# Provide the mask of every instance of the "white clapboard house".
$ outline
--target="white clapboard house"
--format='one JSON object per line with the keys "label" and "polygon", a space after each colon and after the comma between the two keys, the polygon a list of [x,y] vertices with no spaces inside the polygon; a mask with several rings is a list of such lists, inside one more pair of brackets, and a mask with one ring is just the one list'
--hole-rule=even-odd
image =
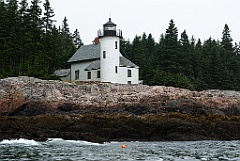
{"label": "white clapboard house", "polygon": [[98,36],[91,45],[84,45],[80,47],[77,51],[67,62],[71,64],[70,75],[70,80],[72,81],[76,80],[83,81],[95,81],[116,83],[125,84],[139,84],[139,67],[125,57],[120,53],[120,40],[122,37],[122,31],[116,29],[116,24],[111,21],[111,18],[109,18],[109,21],[103,25],[103,31],[98,29]]}

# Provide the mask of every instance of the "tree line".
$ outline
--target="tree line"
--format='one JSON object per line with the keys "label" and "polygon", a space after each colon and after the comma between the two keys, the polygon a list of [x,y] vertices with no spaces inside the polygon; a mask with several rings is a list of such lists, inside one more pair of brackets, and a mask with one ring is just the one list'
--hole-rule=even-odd
{"label": "tree line", "polygon": [[[186,31],[181,32],[179,39],[178,30],[173,20],[170,20],[169,25],[165,32],[160,36],[160,40],[156,42],[151,34],[144,33],[140,36],[137,35],[132,42],[123,39],[121,42],[121,53],[140,67],[140,78],[146,85],[160,85],[173,86],[197,90],[210,89],[219,89],[240,90],[240,44],[233,43],[230,33],[231,31],[226,23],[224,27],[221,40],[217,40],[210,38],[202,42],[200,39],[196,40],[193,36],[189,38]],[[79,31],[76,29],[74,33],[70,32],[67,18],[63,18],[62,26],[58,27],[54,26],[54,11],[51,6],[49,0],[45,0],[43,4],[38,0],[32,0],[29,5],[26,0],[0,0],[0,78],[23,75],[33,76],[38,78],[51,79],[53,78],[52,74],[55,70],[69,67],[67,61],[83,43],[80,37]]]}
{"label": "tree line", "polygon": [[82,44],[78,30],[75,31],[73,35],[70,31],[67,18],[65,17],[60,28],[54,25],[54,11],[51,6],[49,0],[46,0],[42,5],[40,0],[32,0],[29,5],[26,0],[21,0],[19,3],[18,0],[0,0],[0,78],[12,76],[25,75],[48,79],[52,77],[52,74],[55,70],[67,67],[67,60]]}
{"label": "tree line", "polygon": [[230,33],[231,32],[227,24],[225,24],[222,34],[221,41],[210,38],[202,42],[200,39],[196,40],[193,36],[189,38],[185,29],[181,34],[180,38],[178,38],[178,30],[173,20],[170,20],[169,25],[165,33],[160,36],[159,42],[155,42],[155,41],[151,34],[147,35],[144,33],[140,36],[136,36],[132,42],[124,40],[121,43],[123,52],[126,56],[140,67],[140,79],[143,79],[144,84],[153,85],[160,85],[173,86],[191,89],[194,90],[217,89],[240,90],[240,51],[239,44],[233,42]]}

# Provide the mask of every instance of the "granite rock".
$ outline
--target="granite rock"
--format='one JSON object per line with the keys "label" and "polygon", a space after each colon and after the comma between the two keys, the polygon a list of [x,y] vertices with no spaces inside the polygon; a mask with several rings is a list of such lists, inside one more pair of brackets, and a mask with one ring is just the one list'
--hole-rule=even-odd
{"label": "granite rock", "polygon": [[132,85],[127,85],[107,83],[96,83],[92,84],[88,83],[74,82],[70,83],[56,80],[43,80],[31,77],[23,76],[18,77],[13,77],[2,79],[0,79],[0,115],[33,115],[51,113],[94,111],[115,111],[126,112],[135,114],[158,113],[178,112],[191,115],[202,114],[208,115],[213,114],[219,114],[231,116],[240,115],[240,92],[235,91],[217,90],[193,91],[186,89],[162,86]]}

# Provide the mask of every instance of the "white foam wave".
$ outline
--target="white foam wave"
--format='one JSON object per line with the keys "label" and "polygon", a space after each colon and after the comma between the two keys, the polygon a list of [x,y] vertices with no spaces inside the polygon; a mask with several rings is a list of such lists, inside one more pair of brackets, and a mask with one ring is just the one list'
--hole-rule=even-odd
{"label": "white foam wave", "polygon": [[8,140],[6,139],[0,142],[0,144],[17,144],[32,145],[39,145],[39,143],[35,142],[37,141],[25,139],[19,138],[21,139],[16,139]]}
{"label": "white foam wave", "polygon": [[86,141],[76,140],[64,140],[61,138],[48,138],[47,142],[55,142],[53,143],[58,142],[65,143],[63,142],[68,143],[70,143],[84,145],[102,145],[104,144],[95,143]]}
{"label": "white foam wave", "polygon": [[74,143],[84,145],[102,145],[104,144],[90,142],[86,141],[82,141],[70,140],[65,140],[72,143]]}
{"label": "white foam wave", "polygon": [[65,141],[61,138],[48,138],[47,142],[52,141]]}

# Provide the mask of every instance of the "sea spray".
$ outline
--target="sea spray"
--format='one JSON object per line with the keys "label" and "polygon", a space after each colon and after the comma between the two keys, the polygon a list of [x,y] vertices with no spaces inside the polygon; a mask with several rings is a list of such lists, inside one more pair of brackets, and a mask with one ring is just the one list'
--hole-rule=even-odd
{"label": "sea spray", "polygon": [[17,145],[17,144],[32,145],[41,145],[39,143],[33,140],[30,140],[21,138],[19,139],[14,139],[8,140],[6,139],[0,142],[0,144],[12,144]]}

